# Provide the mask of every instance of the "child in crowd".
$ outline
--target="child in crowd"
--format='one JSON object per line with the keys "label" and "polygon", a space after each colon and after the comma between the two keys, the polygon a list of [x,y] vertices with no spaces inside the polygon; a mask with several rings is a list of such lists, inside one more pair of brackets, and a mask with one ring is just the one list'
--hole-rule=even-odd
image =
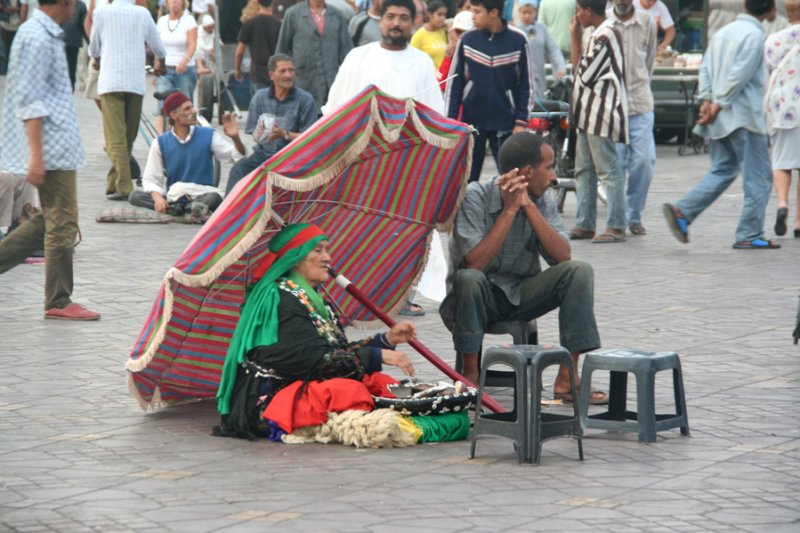
{"label": "child in crowd", "polygon": [[442,62],[437,71],[437,80],[443,92],[446,88],[446,83],[449,73],[454,53],[462,34],[474,28],[471,11],[462,11],[455,16],[452,22],[452,27],[448,34],[449,42]]}
{"label": "child in crowd", "polygon": [[441,0],[432,0],[428,5],[429,19],[420,29],[415,32],[410,42],[411,46],[429,54],[438,70],[445,56],[445,52],[448,45],[448,39],[445,27],[446,23],[447,7]]}

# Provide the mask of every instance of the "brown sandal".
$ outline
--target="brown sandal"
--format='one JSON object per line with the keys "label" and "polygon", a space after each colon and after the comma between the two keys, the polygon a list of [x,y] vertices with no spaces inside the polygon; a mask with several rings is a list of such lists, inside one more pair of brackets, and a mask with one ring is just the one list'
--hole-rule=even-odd
{"label": "brown sandal", "polygon": [[595,232],[582,229],[578,227],[573,227],[570,231],[569,235],[571,240],[587,240],[595,238]]}

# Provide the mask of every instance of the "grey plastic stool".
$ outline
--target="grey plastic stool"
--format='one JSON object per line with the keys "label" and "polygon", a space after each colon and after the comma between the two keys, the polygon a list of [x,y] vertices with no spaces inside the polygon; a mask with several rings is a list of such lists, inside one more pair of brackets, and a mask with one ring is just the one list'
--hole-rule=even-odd
{"label": "grey plastic stool", "polygon": [[[514,345],[534,345],[538,343],[538,333],[536,321],[534,320],[528,321],[520,320],[518,321],[501,321],[490,323],[486,328],[485,333],[498,335],[507,334],[511,334]],[[505,371],[491,371],[487,376],[484,385],[490,387],[514,387],[514,377],[511,372]],[[461,374],[463,365],[460,352],[456,354],[455,370]],[[479,369],[481,368],[482,358],[481,349],[479,352]]]}
{"label": "grey plastic stool", "polygon": [[474,457],[477,438],[490,435],[506,437],[515,442],[519,461],[540,463],[542,441],[552,438],[566,436],[577,437],[579,456],[583,461],[582,435],[577,404],[573,407],[575,415],[569,416],[541,412],[542,372],[552,365],[566,365],[570,370],[571,391],[576,394],[575,377],[571,356],[568,351],[558,346],[517,345],[506,347],[491,347],[486,353],[479,383],[481,392],[490,367],[500,364],[509,366],[513,369],[514,381],[514,410],[508,413],[482,413],[482,391],[478,397],[477,414],[471,438],[470,458]]}
{"label": "grey plastic stool", "polygon": [[[589,353],[585,358],[582,375],[581,392],[579,397],[581,426],[585,429],[599,429],[638,432],[638,441],[648,443],[655,442],[658,431],[679,427],[683,435],[690,435],[680,361],[677,353],[671,352],[659,353],[617,349]],[[588,399],[590,395],[592,374],[596,370],[610,370],[609,406],[607,412],[588,416]],[[655,376],[657,372],[671,369],[673,374],[673,386],[676,414],[655,414]],[[627,373],[632,373],[636,376],[637,394],[637,412],[626,411],[627,389]]]}

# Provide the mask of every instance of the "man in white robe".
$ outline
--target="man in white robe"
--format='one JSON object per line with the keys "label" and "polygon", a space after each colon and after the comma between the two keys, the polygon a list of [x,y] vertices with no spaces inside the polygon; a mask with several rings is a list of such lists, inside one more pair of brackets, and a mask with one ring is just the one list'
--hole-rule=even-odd
{"label": "man in white robe", "polygon": [[416,10],[412,0],[384,0],[381,9],[380,27],[381,31],[381,41],[367,44],[351,50],[346,57],[339,70],[329,93],[327,102],[322,108],[323,115],[327,115],[367,86],[372,84],[391,96],[405,98],[410,97],[443,114],[444,108],[443,96],[436,80],[435,65],[429,56],[409,45]]}

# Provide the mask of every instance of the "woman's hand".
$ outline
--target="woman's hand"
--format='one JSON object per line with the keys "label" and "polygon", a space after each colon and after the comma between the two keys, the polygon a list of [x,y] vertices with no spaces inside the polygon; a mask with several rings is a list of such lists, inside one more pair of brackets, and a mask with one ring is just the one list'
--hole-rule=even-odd
{"label": "woman's hand", "polygon": [[415,371],[409,358],[403,353],[398,351],[383,349],[381,351],[383,364],[400,368],[405,374],[412,377],[415,376]]}
{"label": "woman's hand", "polygon": [[176,73],[178,74],[182,74],[186,72],[189,62],[189,58],[184,56],[176,67]]}
{"label": "woman's hand", "polygon": [[404,321],[394,325],[386,335],[386,340],[392,345],[396,345],[416,339],[417,334],[415,324],[409,321]]}

